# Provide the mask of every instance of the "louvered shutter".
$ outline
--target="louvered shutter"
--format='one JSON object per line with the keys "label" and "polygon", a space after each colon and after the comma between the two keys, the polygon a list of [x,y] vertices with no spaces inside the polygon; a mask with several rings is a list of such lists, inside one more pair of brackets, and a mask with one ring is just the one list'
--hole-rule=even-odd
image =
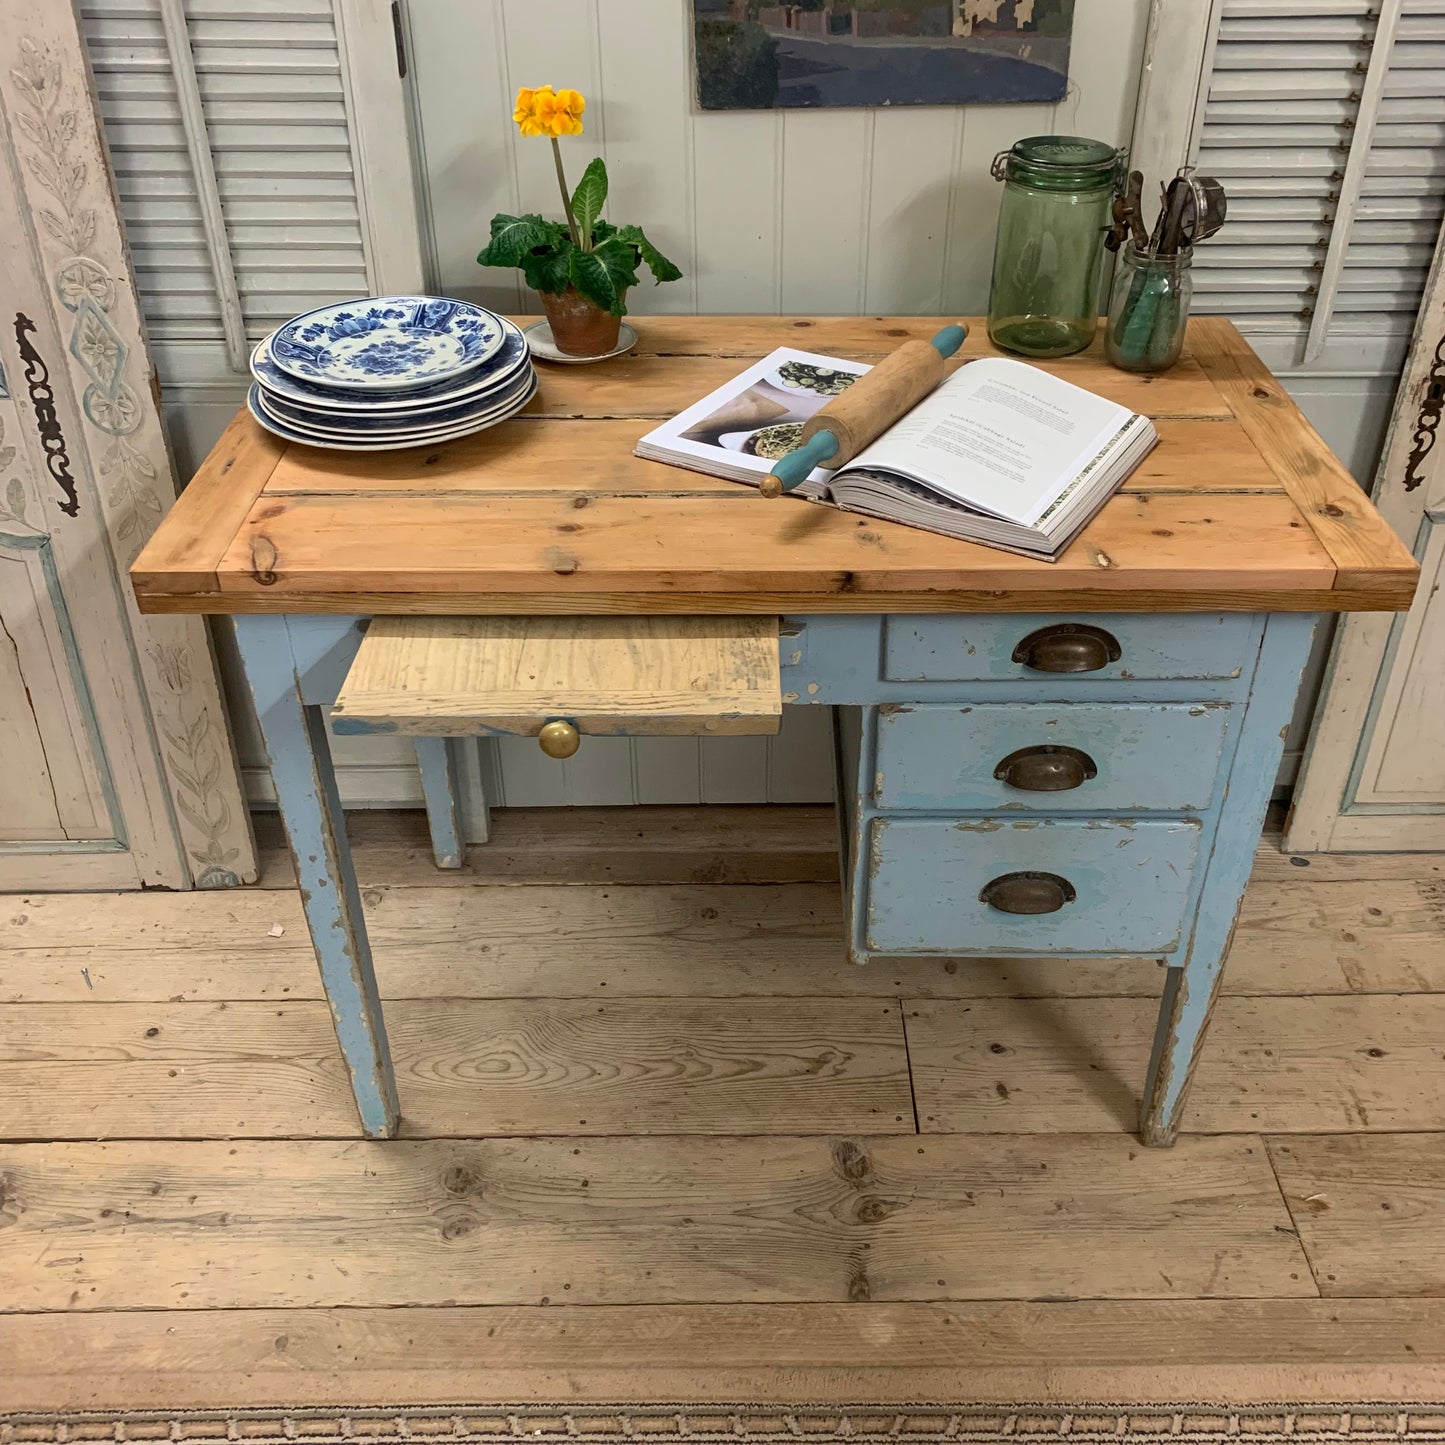
{"label": "louvered shutter", "polygon": [[[253,340],[301,310],[371,290],[339,39],[330,0],[185,0],[184,15],[231,264],[246,334]],[[208,248],[198,182],[187,145],[179,83],[166,42],[161,0],[82,0],[80,12],[148,328],[156,341],[225,341],[222,309]]]}
{"label": "louvered shutter", "polygon": [[[1380,0],[1223,0],[1217,44],[1199,138],[1198,168],[1221,179],[1230,197],[1229,222],[1219,237],[1199,247],[1195,260],[1196,310],[1226,313],[1248,328],[1305,337],[1321,304],[1328,308],[1315,327],[1317,339],[1379,334],[1382,329],[1408,334],[1418,308],[1445,207],[1445,0],[1405,0],[1395,17],[1380,18],[1395,7]],[[1368,145],[1357,158],[1358,196],[1350,203],[1351,140],[1368,132]],[[1338,282],[1321,303],[1331,242],[1337,236]],[[1378,103],[1369,114],[1371,61],[1378,45],[1384,72],[1377,79]],[[1383,34],[1394,20],[1393,42]]]}

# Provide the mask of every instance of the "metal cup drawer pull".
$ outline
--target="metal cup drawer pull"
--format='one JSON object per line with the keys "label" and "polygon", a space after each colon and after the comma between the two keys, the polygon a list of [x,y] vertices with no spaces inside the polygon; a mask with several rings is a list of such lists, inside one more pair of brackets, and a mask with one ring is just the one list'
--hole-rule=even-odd
{"label": "metal cup drawer pull", "polygon": [[1068,880],[1058,875],[1045,872],[1022,871],[1002,875],[985,884],[979,895],[980,901],[1001,912],[1019,915],[1035,915],[1055,912],[1076,899],[1076,890]]}
{"label": "metal cup drawer pull", "polygon": [[1035,630],[1016,644],[1011,660],[1035,671],[1054,673],[1078,673],[1098,671],[1121,658],[1121,646],[1114,636],[1100,627],[1079,623],[1057,623]]}
{"label": "metal cup drawer pull", "polygon": [[577,728],[570,721],[555,719],[544,724],[538,734],[539,745],[546,755],[555,759],[564,760],[576,754],[580,746],[581,737]]}
{"label": "metal cup drawer pull", "polygon": [[1077,748],[1061,745],[1037,745],[1016,750],[998,763],[994,770],[994,777],[1010,787],[1025,791],[1038,792],[1069,791],[1098,776],[1097,767],[1092,757]]}

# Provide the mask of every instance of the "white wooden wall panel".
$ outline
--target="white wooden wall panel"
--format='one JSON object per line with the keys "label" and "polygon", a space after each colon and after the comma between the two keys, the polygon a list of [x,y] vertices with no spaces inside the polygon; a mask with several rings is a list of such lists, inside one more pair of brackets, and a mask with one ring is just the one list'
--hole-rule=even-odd
{"label": "white wooden wall panel", "polygon": [[[604,154],[612,174],[616,214],[643,225],[688,273],[688,280],[637,294],[635,311],[976,312],[985,308],[1000,187],[986,173],[993,154],[1024,135],[1065,127],[1124,145],[1130,131],[1149,0],[1086,0],[1077,7],[1069,93],[1061,104],[728,113],[693,110],[689,4],[677,0],[409,0],[414,92],[424,146],[438,282],[449,292],[512,308],[520,301],[513,276],[475,266],[491,214],[505,208],[556,209],[556,186],[546,142],[519,138],[510,123],[511,95],[520,84],[574,85],[588,96],[587,135],[562,147],[575,174],[592,154]],[[486,93],[494,75],[503,92]]]}
{"label": "white wooden wall panel", "polygon": [[4,417],[13,444],[0,448],[0,473],[21,465],[4,483],[3,532],[11,662],[30,691],[62,835],[58,841],[0,847],[0,887],[217,886],[254,877],[254,855],[203,619],[140,616],[123,575],[165,512],[175,487],[151,390],[151,363],[75,14],[68,5],[42,8],[3,0],[0,17],[0,282],[16,324],[0,342],[0,365],[16,387]]}
{"label": "white wooden wall panel", "polygon": [[1445,755],[1445,607],[1445,454],[1437,440],[1419,458],[1415,488],[1404,486],[1416,447],[1424,441],[1420,416],[1445,340],[1445,234],[1442,230],[1408,365],[1400,385],[1387,446],[1374,486],[1375,504],[1422,563],[1422,578],[1412,610],[1406,615],[1356,614],[1342,621],[1329,658],[1329,669],[1285,840],[1296,851],[1436,850],[1445,845],[1445,775],[1438,760]]}
{"label": "white wooden wall panel", "polygon": [[1445,513],[1426,513],[1424,546],[1418,548],[1423,576],[1436,582],[1424,593],[1401,633],[1380,704],[1381,725],[1375,729],[1362,765],[1357,803],[1445,806],[1445,727],[1445,589],[1438,584],[1445,579]]}

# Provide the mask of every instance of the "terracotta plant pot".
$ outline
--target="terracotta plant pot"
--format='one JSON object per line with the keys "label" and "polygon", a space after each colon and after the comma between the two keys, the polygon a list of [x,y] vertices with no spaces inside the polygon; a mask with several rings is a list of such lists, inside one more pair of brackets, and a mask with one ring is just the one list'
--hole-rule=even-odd
{"label": "terracotta plant pot", "polygon": [[605,355],[618,348],[621,319],[600,308],[574,288],[570,286],[565,292],[541,295],[555,344],[562,352],[575,357],[593,357]]}

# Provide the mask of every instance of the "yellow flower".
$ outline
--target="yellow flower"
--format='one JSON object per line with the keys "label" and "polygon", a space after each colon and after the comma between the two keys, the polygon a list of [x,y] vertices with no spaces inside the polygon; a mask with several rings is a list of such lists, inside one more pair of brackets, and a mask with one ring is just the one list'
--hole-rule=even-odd
{"label": "yellow flower", "polygon": [[550,85],[539,88],[523,88],[519,90],[513,118],[524,137],[576,135],[583,132],[582,115],[585,109],[585,98],[578,92],[569,88],[556,93]]}
{"label": "yellow flower", "polygon": [[555,135],[577,135],[583,133],[582,117],[586,103],[584,97],[574,89],[564,89],[556,94],[552,118],[552,130]]}

